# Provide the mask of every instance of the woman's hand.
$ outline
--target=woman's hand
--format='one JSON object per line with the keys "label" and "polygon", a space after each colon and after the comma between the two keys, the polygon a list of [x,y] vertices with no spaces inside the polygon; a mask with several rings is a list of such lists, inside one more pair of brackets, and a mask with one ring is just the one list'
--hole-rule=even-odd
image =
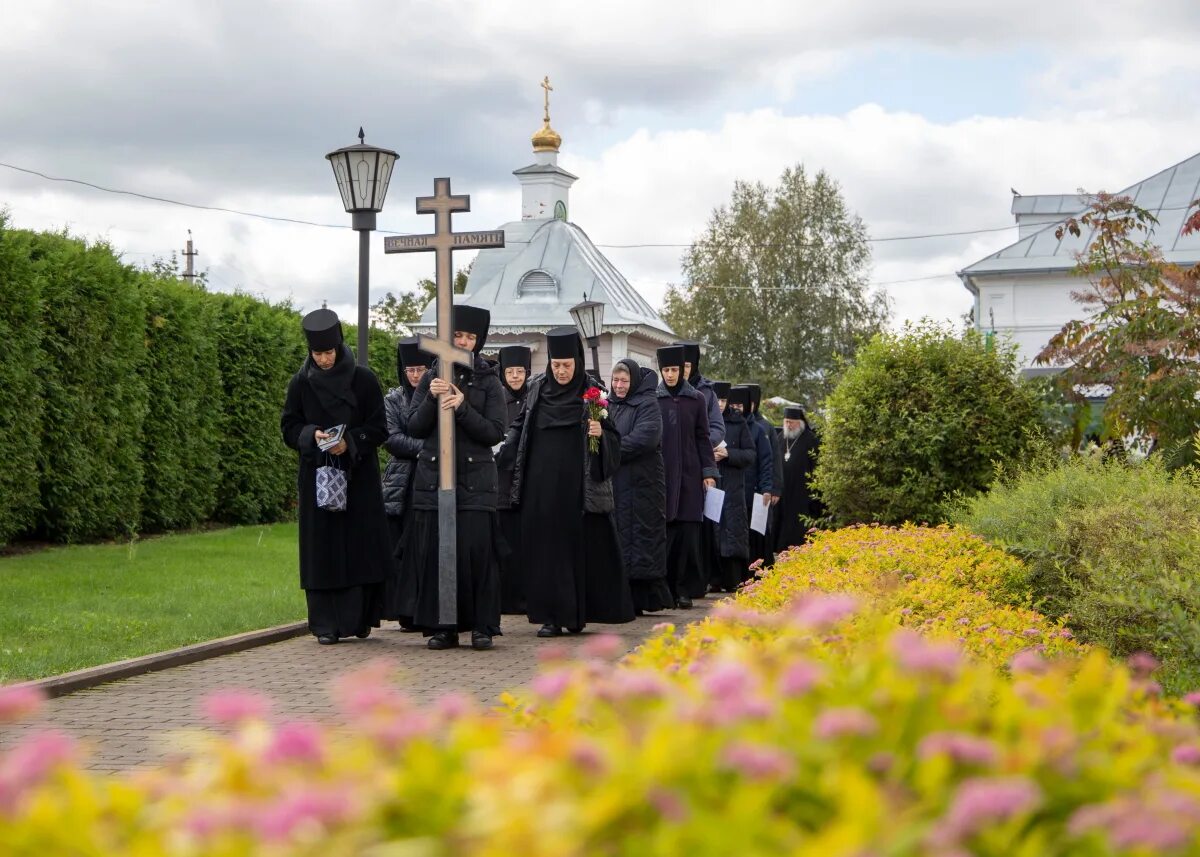
{"label": "woman's hand", "polygon": [[429,390],[432,395],[439,398],[450,391],[453,387],[450,383],[439,377],[435,377],[430,384]]}
{"label": "woman's hand", "polygon": [[602,427],[599,421],[588,419],[588,437],[602,437]]}
{"label": "woman's hand", "polygon": [[722,446],[714,449],[714,459],[719,462],[728,458],[728,452],[726,447]]}
{"label": "woman's hand", "polygon": [[711,488],[715,488],[716,484],[716,480],[713,478],[705,478],[703,481],[704,488],[706,491]]}
{"label": "woman's hand", "polygon": [[448,392],[441,396],[441,407],[446,410],[455,411],[465,400],[465,396],[458,388],[453,385],[448,385]]}
{"label": "woman's hand", "polygon": [[331,448],[329,451],[332,455],[337,456],[344,454],[347,450],[347,444],[345,440],[340,440],[338,444]]}

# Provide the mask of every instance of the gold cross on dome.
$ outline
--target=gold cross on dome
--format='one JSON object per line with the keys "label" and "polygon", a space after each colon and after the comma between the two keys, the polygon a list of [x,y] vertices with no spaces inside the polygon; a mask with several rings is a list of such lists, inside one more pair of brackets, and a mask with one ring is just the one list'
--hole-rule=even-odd
{"label": "gold cross on dome", "polygon": [[550,120],[549,111],[549,93],[554,90],[550,83],[548,76],[545,76],[540,85],[544,90],[544,121],[548,124]]}

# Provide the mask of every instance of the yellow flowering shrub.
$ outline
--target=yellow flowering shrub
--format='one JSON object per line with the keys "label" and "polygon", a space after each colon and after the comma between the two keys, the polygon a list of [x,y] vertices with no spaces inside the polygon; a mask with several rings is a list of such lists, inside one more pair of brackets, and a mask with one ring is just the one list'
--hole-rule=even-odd
{"label": "yellow flowering shrub", "polygon": [[[982,642],[990,630],[961,632],[957,618],[978,619],[976,598],[1008,590],[1010,568],[956,531],[865,528],[822,537],[785,559],[703,622],[679,631],[666,625],[635,654],[614,665],[620,642],[602,635],[588,640],[578,660],[552,660],[529,688],[507,698],[501,710],[483,711],[462,696],[448,696],[431,708],[418,708],[390,683],[386,667],[375,665],[340,679],[346,724],[334,730],[301,723],[268,725],[263,699],[231,693],[208,700],[208,713],[225,731],[206,734],[195,751],[163,770],[107,775],[83,773],[67,740],[47,735],[0,756],[0,853],[7,855],[373,855],[377,857],[520,857],[773,854],[813,857],[1200,854],[1200,698],[1165,699],[1149,677],[1154,665],[1142,659],[1126,665],[1078,646],[1024,608],[993,605],[987,616],[1039,631],[1009,663]],[[36,707],[36,701],[15,692],[0,695],[0,717]]]}

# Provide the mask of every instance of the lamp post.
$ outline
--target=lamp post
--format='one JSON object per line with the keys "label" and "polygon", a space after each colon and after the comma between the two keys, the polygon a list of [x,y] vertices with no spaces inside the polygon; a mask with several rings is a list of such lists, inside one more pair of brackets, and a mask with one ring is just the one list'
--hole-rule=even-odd
{"label": "lamp post", "polygon": [[382,210],[397,155],[394,151],[366,145],[361,126],[358,133],[359,144],[342,148],[325,155],[332,167],[345,210],[352,215],[352,228],[359,233],[358,344],[357,364],[364,367],[368,365],[367,349],[369,325],[369,233],[376,229],[376,214]]}
{"label": "lamp post", "polygon": [[602,331],[605,303],[588,300],[585,294],[584,301],[572,307],[569,311],[581,336],[587,343],[591,349],[594,374],[598,381],[601,377],[598,362],[598,354],[599,338]]}

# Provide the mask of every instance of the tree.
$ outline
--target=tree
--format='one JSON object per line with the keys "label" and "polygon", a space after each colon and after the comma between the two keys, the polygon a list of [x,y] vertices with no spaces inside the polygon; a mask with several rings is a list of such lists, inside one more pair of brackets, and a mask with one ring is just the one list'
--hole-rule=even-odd
{"label": "tree", "polygon": [[823,171],[810,180],[802,165],[785,170],[777,187],[737,181],[729,204],[715,209],[703,235],[694,242],[681,261],[687,284],[669,289],[663,315],[679,335],[709,344],[705,374],[734,381],[758,381],[770,391],[812,404],[828,393],[837,358],[851,358],[858,344],[881,330],[889,314],[886,296],[868,290],[870,255],[862,220],[848,209],[836,182]]}
{"label": "tree", "polygon": [[[1148,211],[1135,205],[1130,198],[1103,193],[1096,194],[1089,209],[1078,218],[1071,217],[1055,230],[1057,237],[1095,233],[1085,250],[1077,255],[1076,274],[1087,279],[1087,287],[1071,294],[1073,299],[1087,309],[1086,319],[1068,321],[1035,358],[1035,363],[1067,366],[1057,380],[1066,395],[1080,401],[1089,389],[1108,387],[1111,391],[1104,412],[1104,434],[1112,439],[1136,434],[1148,439],[1152,448],[1185,445],[1200,423],[1200,264],[1188,269],[1166,262],[1151,233],[1158,220]],[[1184,223],[1185,235],[1200,229],[1199,210]]]}
{"label": "tree", "polygon": [[820,451],[813,483],[836,525],[866,522],[897,524],[907,521],[937,523],[945,519],[948,501],[958,493],[971,494],[987,488],[994,479],[996,462],[1009,463],[1023,456],[1039,429],[1040,403],[1035,388],[1017,379],[1016,346],[992,346],[975,330],[958,335],[949,328],[926,321],[917,326],[907,325],[901,334],[881,333],[860,349],[824,404]]}
{"label": "tree", "polygon": [[[401,336],[411,335],[410,325],[419,320],[425,309],[436,297],[436,284],[433,279],[423,278],[417,282],[416,288],[412,291],[402,292],[397,296],[389,292],[378,302],[371,306],[371,320],[373,324],[394,335]],[[454,282],[454,294],[465,293],[471,265],[456,271]]]}

